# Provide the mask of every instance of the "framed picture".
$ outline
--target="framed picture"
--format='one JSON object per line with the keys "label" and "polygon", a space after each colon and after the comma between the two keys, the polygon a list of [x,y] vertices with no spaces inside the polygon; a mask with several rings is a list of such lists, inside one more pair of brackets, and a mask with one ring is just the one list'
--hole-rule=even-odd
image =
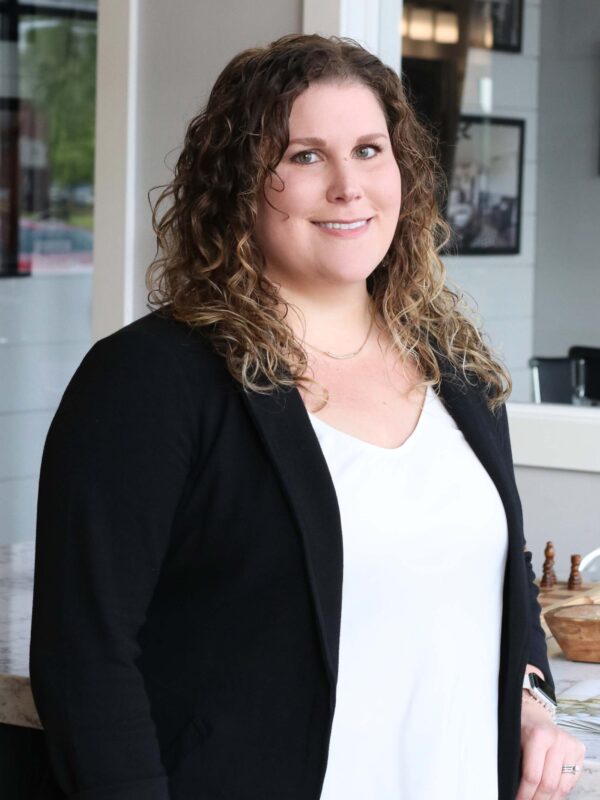
{"label": "framed picture", "polygon": [[472,46],[508,52],[518,53],[522,51],[523,4],[523,0],[473,0],[471,14]]}
{"label": "framed picture", "polygon": [[516,254],[520,252],[520,230],[524,133],[525,120],[491,117],[461,116],[459,121],[446,209],[446,217],[454,233],[453,245],[449,252],[468,255]]}

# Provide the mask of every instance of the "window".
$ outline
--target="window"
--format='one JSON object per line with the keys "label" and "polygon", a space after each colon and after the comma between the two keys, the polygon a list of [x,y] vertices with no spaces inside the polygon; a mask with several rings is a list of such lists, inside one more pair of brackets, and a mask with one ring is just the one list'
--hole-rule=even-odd
{"label": "window", "polygon": [[93,258],[94,156],[96,61],[96,0],[36,0],[27,3],[11,0],[0,3],[0,544],[34,538],[37,483],[42,448],[48,426],[68,381],[89,346],[91,335],[91,303]]}

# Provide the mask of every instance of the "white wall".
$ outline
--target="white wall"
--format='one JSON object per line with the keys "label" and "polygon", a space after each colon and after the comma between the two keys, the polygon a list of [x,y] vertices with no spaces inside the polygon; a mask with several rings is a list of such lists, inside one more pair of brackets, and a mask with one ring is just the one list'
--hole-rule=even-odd
{"label": "white wall", "polygon": [[540,0],[524,0],[523,51],[519,54],[469,49],[463,96],[462,114],[482,115],[487,111],[481,100],[480,81],[492,78],[492,106],[487,112],[493,116],[525,119],[523,194],[521,220],[521,252],[517,255],[489,256],[454,256],[445,259],[450,279],[475,300],[485,330],[493,346],[503,358],[511,373],[514,386],[511,400],[530,401],[530,379],[527,362],[533,351],[534,280],[536,258],[536,194],[538,147],[538,85],[540,42]]}
{"label": "white wall", "polygon": [[596,0],[543,0],[539,110],[540,135],[539,140],[538,220],[537,243],[538,267],[536,271],[534,344],[537,355],[562,355],[573,344],[600,346],[600,322],[598,308],[600,297],[600,74],[599,66],[600,2]]}
{"label": "white wall", "polygon": [[[598,56],[598,43],[600,39],[600,3],[596,0],[543,0],[541,11],[538,141],[536,265],[534,291],[533,349],[537,355],[561,355],[573,344],[600,345],[598,303],[600,296],[600,177],[598,173],[600,152],[600,102]],[[570,554],[583,554],[600,546],[600,474],[561,470],[518,467],[516,473],[524,510],[526,536],[539,573],[543,559],[543,550],[547,540],[555,541],[559,579],[568,574]]]}
{"label": "white wall", "polygon": [[516,467],[517,483],[522,500],[527,544],[532,553],[536,575],[541,575],[546,541],[551,540],[555,543],[557,576],[560,581],[568,577],[571,554],[583,555],[600,546],[600,474],[535,468]]}

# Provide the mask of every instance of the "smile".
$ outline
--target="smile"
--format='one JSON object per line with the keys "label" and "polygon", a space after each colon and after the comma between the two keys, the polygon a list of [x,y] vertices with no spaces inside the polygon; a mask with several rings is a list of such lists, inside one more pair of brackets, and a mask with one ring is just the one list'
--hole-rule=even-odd
{"label": "smile", "polygon": [[350,222],[315,222],[314,224],[328,229],[343,230],[352,230],[366,226],[369,220],[367,219],[363,219]]}

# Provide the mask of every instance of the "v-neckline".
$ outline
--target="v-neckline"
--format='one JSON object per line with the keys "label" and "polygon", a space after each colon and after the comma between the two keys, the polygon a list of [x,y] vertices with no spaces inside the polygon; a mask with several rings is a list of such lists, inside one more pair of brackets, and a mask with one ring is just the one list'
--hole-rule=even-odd
{"label": "v-neckline", "polygon": [[423,426],[423,419],[425,407],[432,398],[432,392],[431,387],[427,386],[421,402],[419,414],[415,425],[413,429],[406,439],[401,443],[393,447],[389,447],[381,446],[343,430],[319,418],[317,415],[307,411],[309,418],[314,426],[330,431],[333,435],[337,435],[356,444],[358,446],[368,450],[393,454],[402,451],[412,446],[413,440],[416,435],[417,439]]}

